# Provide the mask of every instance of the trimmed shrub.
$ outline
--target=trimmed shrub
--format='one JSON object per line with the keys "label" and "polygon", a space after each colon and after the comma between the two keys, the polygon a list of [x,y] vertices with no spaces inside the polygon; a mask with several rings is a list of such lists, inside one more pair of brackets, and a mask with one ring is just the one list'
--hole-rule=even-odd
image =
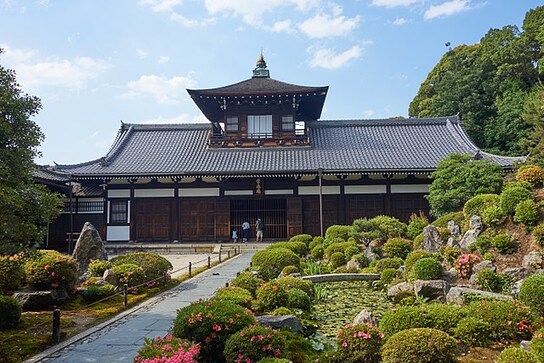
{"label": "trimmed shrub", "polygon": [[308,248],[305,242],[301,242],[300,241],[296,242],[278,242],[274,243],[267,247],[267,249],[285,248],[290,250],[292,251],[300,257],[305,257],[308,253]]}
{"label": "trimmed shrub", "polygon": [[384,244],[383,249],[384,253],[386,257],[396,257],[400,258],[404,260],[407,256],[412,250],[412,246],[411,242],[405,239],[399,238],[391,238]]}
{"label": "trimmed shrub", "polygon": [[313,297],[314,293],[314,286],[313,282],[307,280],[303,280],[299,278],[285,276],[287,277],[283,277],[270,281],[277,284],[286,290],[295,289],[299,289],[305,292],[309,297]]}
{"label": "trimmed shrub", "polygon": [[378,224],[379,228],[382,233],[382,239],[386,239],[390,237],[402,237],[406,235],[407,230],[407,226],[405,223],[401,222],[396,218],[384,215],[380,215],[373,218],[372,217],[372,221]]}
{"label": "trimmed shrub", "polygon": [[511,215],[514,214],[516,206],[522,201],[527,200],[533,200],[533,196],[532,192],[522,187],[516,186],[518,187],[511,187],[504,190],[503,191],[500,196],[500,206],[502,210],[506,213]]}
{"label": "trimmed shrub", "polygon": [[224,350],[224,355],[226,362],[255,362],[267,357],[281,357],[283,351],[285,347],[285,340],[281,334],[271,328],[257,325],[252,327],[245,328],[230,336],[226,342]]}
{"label": "trimmed shrub", "polygon": [[211,301],[199,301],[177,311],[177,315],[173,324],[172,333],[175,337],[187,339],[201,345],[200,357],[202,361],[209,362],[225,362],[223,355],[225,344],[230,335],[235,333],[245,328],[255,324],[255,319],[251,312],[238,305],[229,302]]}
{"label": "trimmed shrub", "polygon": [[316,260],[321,260],[324,256],[324,249],[322,245],[318,245],[312,249],[311,252],[311,257]]}
{"label": "trimmed shrub", "polygon": [[350,237],[352,229],[352,225],[331,225],[331,226],[327,228],[325,234],[325,238],[328,239],[332,240],[338,238],[339,238],[345,241]]}
{"label": "trimmed shrub", "polygon": [[385,269],[390,268],[396,269],[401,268],[399,267],[403,265],[403,260],[397,257],[398,258],[384,258],[379,260],[375,260],[370,263],[370,267],[373,267],[379,273]]}
{"label": "trimmed shrub", "polygon": [[105,271],[112,268],[113,266],[112,262],[104,260],[91,260],[88,267],[88,270],[91,276],[100,277],[102,277]]}
{"label": "trimmed shrub", "polygon": [[366,246],[372,240],[384,237],[379,225],[376,221],[365,218],[354,219],[352,226],[352,237],[358,242],[364,243]]}
{"label": "trimmed shrub", "polygon": [[400,273],[398,269],[388,268],[387,268],[380,272],[380,281],[385,284],[387,285],[391,283],[395,278],[399,277]]}
{"label": "trimmed shrub", "polygon": [[361,252],[359,246],[353,245],[354,246],[350,246],[345,249],[344,254],[346,261],[348,261],[355,255],[359,254]]}
{"label": "trimmed shrub", "polygon": [[377,363],[381,362],[381,349],[383,342],[383,334],[376,328],[366,324],[360,324],[354,325],[348,324],[338,331],[337,336],[337,349],[330,361],[337,362],[354,362]]}
{"label": "trimmed shrub", "polygon": [[116,287],[110,284],[105,285],[100,285],[102,286],[94,285],[89,285],[86,290],[83,291],[82,296],[86,301],[91,302],[97,301],[116,294],[117,292]]}
{"label": "trimmed shrub", "polygon": [[530,342],[530,349],[539,360],[540,362],[544,362],[544,328],[542,328],[534,332],[534,333],[532,338]]}
{"label": "trimmed shrub", "polygon": [[429,223],[428,218],[421,211],[419,215],[412,213],[409,219],[409,223],[407,227],[407,231],[406,234],[408,238],[413,239],[417,236],[423,232],[424,227],[426,227]]}
{"label": "trimmed shrub", "polygon": [[285,248],[276,248],[272,249],[267,249],[256,252],[252,259],[252,266],[266,281],[276,277],[280,274],[284,267],[292,265],[300,268],[300,257],[290,250]]}
{"label": "trimmed shrub", "polygon": [[411,272],[416,261],[423,258],[430,257],[432,256],[432,254],[426,251],[422,250],[417,250],[410,252],[407,256],[405,262],[405,276],[409,276]]}
{"label": "trimmed shrub", "polygon": [[533,229],[532,233],[536,242],[540,247],[544,247],[544,223],[541,223]]}
{"label": "trimmed shrub", "polygon": [[489,207],[499,205],[500,203],[500,196],[496,194],[479,194],[472,198],[467,201],[464,206],[463,211],[466,218],[468,219],[475,215],[480,216],[482,215],[483,210]]}
{"label": "trimmed shrub", "polygon": [[540,274],[536,275],[532,275],[528,277],[522,282],[519,293],[518,298],[525,304],[531,308],[536,312],[542,316],[544,315],[544,275]]}
{"label": "trimmed shrub", "polygon": [[217,290],[213,296],[210,300],[227,301],[239,305],[243,307],[249,308],[251,307],[252,297],[251,293],[248,290],[238,287],[229,286],[231,287],[225,287]]}
{"label": "trimmed shrub", "polygon": [[518,347],[511,347],[503,350],[500,354],[497,360],[497,363],[539,363],[539,361],[532,352],[526,351],[525,349]]}
{"label": "trimmed shrub", "polygon": [[475,242],[469,246],[469,250],[473,252],[477,251],[482,254],[488,251],[492,246],[492,237],[487,235],[482,235],[478,236]]}
{"label": "trimmed shrub", "polygon": [[448,246],[442,246],[440,250],[441,255],[443,256],[445,260],[448,264],[453,266],[458,258],[462,253],[462,250],[459,248]]}
{"label": "trimmed shrub", "polygon": [[443,273],[443,267],[435,258],[431,257],[426,257],[416,261],[410,275],[411,279],[416,280],[436,280],[441,278]]}
{"label": "trimmed shrub", "polygon": [[24,262],[22,254],[16,254],[18,255],[6,256],[0,256],[0,294],[5,294],[14,290],[21,288],[24,284],[25,275],[24,266]]}
{"label": "trimmed shrub", "polygon": [[311,302],[310,298],[306,292],[302,290],[296,288],[292,288],[287,291],[288,298],[287,307],[290,309],[299,309],[305,311],[310,311],[311,307]]}
{"label": "trimmed shrub", "polygon": [[332,255],[333,254],[339,252],[343,254],[347,248],[353,246],[357,247],[356,243],[350,242],[341,242],[337,243],[333,243],[328,246],[325,250],[324,254],[325,258],[330,259]]}
{"label": "trimmed shrub", "polygon": [[173,268],[172,264],[165,258],[155,253],[145,252],[135,252],[115,257],[111,261],[114,266],[125,264],[135,264],[141,268],[147,281],[156,279],[159,283],[163,281],[164,274]]}
{"label": "trimmed shrub", "polygon": [[491,246],[496,249],[499,253],[506,254],[510,254],[516,251],[518,246],[517,242],[513,239],[511,235],[507,233],[502,233],[494,236],[491,242]]}
{"label": "trimmed shrub", "polygon": [[467,317],[462,319],[454,330],[454,336],[460,339],[466,345],[470,347],[486,347],[490,345],[490,340],[491,328],[489,324],[481,319],[473,317]]}
{"label": "trimmed shrub", "polygon": [[364,254],[360,253],[355,255],[350,259],[353,259],[357,261],[360,265],[363,268],[368,266],[369,265],[369,261],[367,257]]}
{"label": "trimmed shrub", "polygon": [[282,276],[287,276],[294,273],[299,273],[299,268],[298,268],[295,266],[288,266],[284,267],[281,273]]}
{"label": "trimmed shrub", "polygon": [[250,272],[241,272],[235,279],[231,281],[230,286],[235,287],[239,287],[244,289],[250,292],[253,297],[256,297],[256,292],[257,288],[264,284],[265,281],[257,277]]}
{"label": "trimmed shrub", "polygon": [[514,182],[509,182],[503,187],[503,191],[514,187],[519,187],[529,190],[527,191],[532,191],[533,189],[533,185],[532,187],[531,183],[524,181],[512,181]]}
{"label": "trimmed shrub", "polygon": [[285,307],[279,307],[274,310],[271,315],[276,316],[292,315],[293,313],[289,308]]}
{"label": "trimmed shrub", "polygon": [[534,187],[542,186],[544,182],[544,169],[539,166],[531,166],[533,167],[526,168],[517,172],[516,175],[516,180],[521,181],[528,182]]}
{"label": "trimmed shrub", "polygon": [[346,264],[346,259],[344,253],[340,252],[334,252],[330,257],[329,263],[332,269],[333,269],[337,268]]}
{"label": "trimmed shrub", "polygon": [[422,243],[423,245],[424,237],[424,233],[422,232],[414,238],[413,243],[413,250],[417,250],[421,249]]}
{"label": "trimmed shrub", "polygon": [[311,235],[307,234],[297,234],[299,235],[292,236],[289,240],[289,242],[302,242],[306,244],[307,247],[311,241],[312,243],[313,238]]}
{"label": "trimmed shrub", "polygon": [[134,363],[172,362],[183,363],[198,363],[197,359],[200,351],[200,345],[196,345],[184,339],[173,337],[171,334],[167,334],[164,338],[158,337],[154,339],[150,339],[144,336],[144,346],[139,350],[138,354],[134,359]]}
{"label": "trimmed shrub", "polygon": [[127,263],[123,264],[116,265],[112,267],[112,271],[117,275],[119,284],[126,284],[132,288],[141,285],[146,281],[146,277],[142,269],[138,265],[134,264]]}
{"label": "trimmed shrub", "polygon": [[317,236],[319,237],[314,237],[312,241],[309,243],[308,248],[310,251],[317,246],[322,245],[324,240],[323,237]]}
{"label": "trimmed shrub", "polygon": [[402,331],[392,336],[385,342],[382,352],[383,363],[453,363],[458,362],[456,355],[457,346],[454,338],[442,331],[428,328],[416,328]]}
{"label": "trimmed shrub", "polygon": [[456,273],[458,277],[463,278],[468,278],[472,275],[473,267],[482,260],[481,257],[475,254],[461,254],[455,264]]}
{"label": "trimmed shrub", "polygon": [[528,227],[534,226],[538,223],[539,217],[539,208],[537,203],[533,200],[526,200],[519,202],[515,209],[514,220],[516,222],[521,223]]}
{"label": "trimmed shrub", "polygon": [[257,299],[257,303],[262,311],[271,311],[278,307],[284,306],[288,306],[288,297],[287,290],[281,286],[275,280],[268,282],[258,288],[256,293]]}
{"label": "trimmed shrub", "polygon": [[16,327],[19,323],[22,313],[22,307],[20,303],[16,299],[11,296],[0,296],[0,330],[3,330]]}
{"label": "trimmed shrub", "polygon": [[27,261],[24,265],[27,282],[30,286],[36,289],[65,289],[69,291],[74,291],[77,278],[77,264],[75,260],[68,256],[52,250],[37,250],[31,260]]}
{"label": "trimmed shrub", "polygon": [[484,223],[488,226],[497,226],[503,223],[505,219],[506,215],[505,213],[499,205],[494,205],[488,207],[483,210],[481,216]]}
{"label": "trimmed shrub", "polygon": [[465,214],[461,211],[457,212],[451,212],[444,215],[438,218],[434,221],[431,224],[436,227],[448,228],[447,227],[447,225],[449,221],[453,220],[457,224],[461,226],[465,218],[464,215]]}
{"label": "trimmed shrub", "polygon": [[485,268],[477,272],[476,277],[476,283],[479,288],[483,290],[494,292],[501,292],[504,279],[498,274],[491,269]]}

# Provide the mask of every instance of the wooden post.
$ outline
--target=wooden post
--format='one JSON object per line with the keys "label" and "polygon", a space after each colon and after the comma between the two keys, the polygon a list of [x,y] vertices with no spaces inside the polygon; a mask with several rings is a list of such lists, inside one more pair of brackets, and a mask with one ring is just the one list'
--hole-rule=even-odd
{"label": "wooden post", "polygon": [[227,253],[227,259],[230,259],[231,255],[230,254],[230,250],[228,250]]}
{"label": "wooden post", "polygon": [[221,260],[221,250],[219,253],[219,263],[223,262]]}
{"label": "wooden post", "polygon": [[52,338],[55,343],[61,342],[60,341],[60,326],[61,320],[60,322],[61,313],[60,309],[56,308],[58,309],[54,309],[53,313],[52,332]]}
{"label": "wooden post", "polygon": [[168,282],[168,272],[165,271],[163,275],[163,282],[165,286]]}
{"label": "wooden post", "polygon": [[123,287],[124,304],[125,307],[129,306],[128,305],[128,284],[124,284]]}
{"label": "wooden post", "polygon": [[192,262],[189,262],[188,273],[190,278],[192,275]]}
{"label": "wooden post", "polygon": [[208,268],[211,268],[211,258],[212,257],[208,256]]}

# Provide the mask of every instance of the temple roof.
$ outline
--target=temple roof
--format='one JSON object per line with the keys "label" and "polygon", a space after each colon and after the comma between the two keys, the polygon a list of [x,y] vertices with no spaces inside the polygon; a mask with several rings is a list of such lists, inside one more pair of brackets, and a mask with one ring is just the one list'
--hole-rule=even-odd
{"label": "temple roof", "polygon": [[66,173],[77,179],[96,179],[142,177],[158,178],[163,177],[201,176],[234,177],[274,175],[300,175],[316,173],[319,168],[325,173],[338,174],[361,173],[365,174],[392,173],[427,173],[436,170],[438,163],[452,153],[472,154],[492,160],[504,168],[510,168],[513,163],[521,158],[499,156],[482,152],[470,140],[462,128],[457,116],[440,118],[408,119],[312,121],[307,123],[309,136],[312,140],[311,146],[298,146],[266,148],[208,148],[208,142],[211,124],[181,124],[175,125],[123,124],[109,152],[102,158],[77,165],[57,165],[51,169],[56,173]]}

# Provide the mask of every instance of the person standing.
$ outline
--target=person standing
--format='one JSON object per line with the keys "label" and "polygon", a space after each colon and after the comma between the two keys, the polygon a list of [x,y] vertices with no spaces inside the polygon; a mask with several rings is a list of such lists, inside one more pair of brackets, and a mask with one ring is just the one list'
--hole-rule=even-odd
{"label": "person standing", "polygon": [[263,235],[264,225],[263,221],[259,218],[258,217],[255,224],[256,232],[256,242],[262,242],[263,240]]}
{"label": "person standing", "polygon": [[243,242],[246,244],[249,238],[250,228],[250,224],[246,221],[242,223],[242,234]]}

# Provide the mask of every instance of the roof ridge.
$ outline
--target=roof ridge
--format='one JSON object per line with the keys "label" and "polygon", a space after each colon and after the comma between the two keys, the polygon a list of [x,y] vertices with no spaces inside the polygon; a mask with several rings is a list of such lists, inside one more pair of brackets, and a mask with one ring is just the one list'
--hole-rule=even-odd
{"label": "roof ridge", "polygon": [[325,120],[318,120],[308,121],[309,125],[313,127],[342,126],[374,126],[397,125],[411,125],[434,124],[445,124],[451,116],[449,117],[423,118],[407,118],[399,119],[395,118],[379,119],[347,119]]}

